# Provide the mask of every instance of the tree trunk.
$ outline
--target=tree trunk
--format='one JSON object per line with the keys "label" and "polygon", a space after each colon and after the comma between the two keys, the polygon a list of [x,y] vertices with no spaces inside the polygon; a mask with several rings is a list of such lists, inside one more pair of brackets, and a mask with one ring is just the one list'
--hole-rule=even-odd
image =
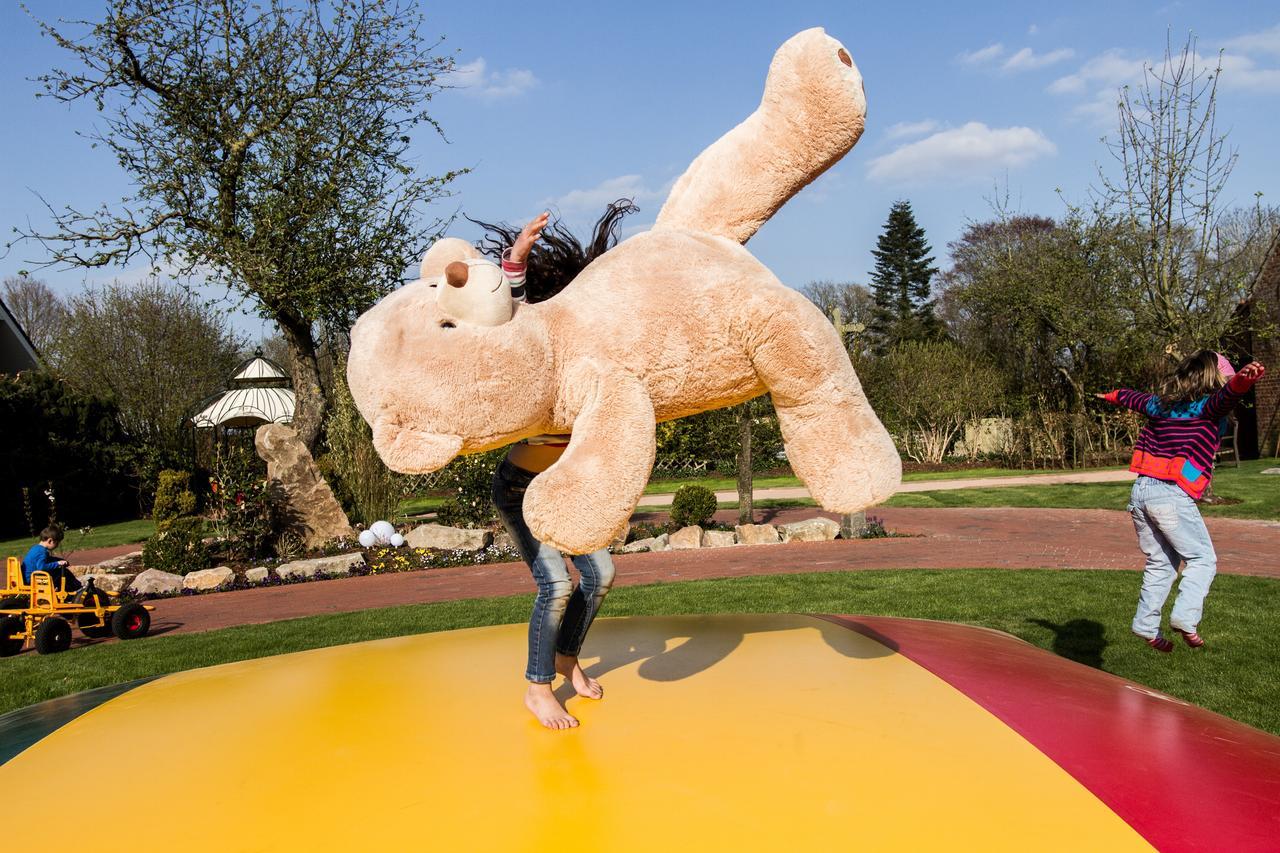
{"label": "tree trunk", "polygon": [[740,446],[738,456],[737,486],[739,501],[739,514],[738,519],[740,524],[753,524],[753,493],[752,438],[752,404],[748,402],[739,406],[739,424]]}
{"label": "tree trunk", "polygon": [[316,345],[310,323],[291,314],[283,313],[277,315],[277,320],[288,347],[290,359],[290,369],[296,400],[295,414],[291,425],[300,439],[313,454],[327,408],[327,399],[321,381]]}

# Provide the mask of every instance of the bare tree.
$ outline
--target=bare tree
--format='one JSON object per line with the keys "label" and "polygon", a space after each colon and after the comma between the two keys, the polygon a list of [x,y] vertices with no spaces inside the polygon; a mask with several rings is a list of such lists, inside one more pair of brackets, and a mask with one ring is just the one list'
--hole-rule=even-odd
{"label": "bare tree", "polygon": [[42,357],[49,363],[57,363],[57,343],[63,332],[62,326],[66,315],[65,305],[43,280],[32,278],[25,274],[5,278],[3,285],[3,300]]}
{"label": "bare tree", "polygon": [[42,29],[75,63],[41,77],[46,95],[65,102],[86,101],[98,109],[100,128],[85,135],[113,153],[133,184],[134,194],[117,206],[88,211],[50,207],[54,230],[24,235],[43,243],[54,263],[83,267],[114,266],[142,257],[171,271],[225,284],[254,302],[261,316],[275,321],[287,342],[298,409],[292,424],[309,447],[317,440],[327,403],[317,360],[317,323],[344,331],[361,311],[392,287],[441,224],[422,221],[423,207],[443,195],[458,171],[427,178],[415,174],[406,156],[412,131],[423,124],[439,129],[425,108],[454,64],[420,36],[422,18],[414,5],[389,0],[265,0],[109,0],[104,20],[42,23]]}
{"label": "bare tree", "polygon": [[1106,143],[1120,168],[1115,178],[1100,170],[1099,212],[1113,223],[1122,238],[1133,281],[1145,310],[1145,320],[1163,337],[1171,354],[1217,343],[1227,329],[1245,284],[1220,274],[1237,248],[1226,243],[1221,229],[1221,194],[1236,162],[1236,152],[1228,146],[1216,122],[1217,87],[1222,70],[1221,54],[1213,65],[1206,65],[1196,52],[1196,38],[1189,37],[1179,52],[1169,42],[1160,67],[1147,66],[1141,86],[1122,89],[1118,100],[1119,129]]}

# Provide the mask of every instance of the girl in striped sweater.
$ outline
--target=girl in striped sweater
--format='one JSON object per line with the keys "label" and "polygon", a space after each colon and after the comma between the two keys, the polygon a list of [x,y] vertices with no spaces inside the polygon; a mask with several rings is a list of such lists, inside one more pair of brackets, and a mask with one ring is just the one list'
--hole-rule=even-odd
{"label": "girl in striped sweater", "polygon": [[1194,649],[1205,644],[1197,632],[1205,598],[1216,572],[1216,555],[1206,527],[1196,505],[1209,484],[1221,439],[1222,421],[1264,372],[1262,364],[1254,362],[1234,373],[1225,357],[1205,349],[1184,360],[1172,375],[1163,381],[1158,395],[1123,389],[1095,395],[1109,402],[1135,410],[1148,418],[1136,443],[1130,469],[1138,474],[1128,507],[1146,560],[1141,591],[1131,630],[1159,652],[1170,652],[1174,644],[1160,633],[1162,610],[1182,561],[1186,562],[1169,625]]}

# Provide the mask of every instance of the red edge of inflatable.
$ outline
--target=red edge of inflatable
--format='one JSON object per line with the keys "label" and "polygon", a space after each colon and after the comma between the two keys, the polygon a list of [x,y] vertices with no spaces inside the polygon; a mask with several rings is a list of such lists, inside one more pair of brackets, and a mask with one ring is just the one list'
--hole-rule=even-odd
{"label": "red edge of inflatable", "polygon": [[948,623],[877,617],[833,616],[822,617],[883,643],[957,688],[1021,735],[1070,774],[1160,851],[1280,851],[1280,738],[1101,671],[1053,655],[1001,632]]}

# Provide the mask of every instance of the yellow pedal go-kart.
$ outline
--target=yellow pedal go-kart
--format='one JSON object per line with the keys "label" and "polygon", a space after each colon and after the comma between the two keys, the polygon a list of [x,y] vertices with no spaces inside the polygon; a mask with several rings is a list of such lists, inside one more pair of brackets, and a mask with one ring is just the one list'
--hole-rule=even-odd
{"label": "yellow pedal go-kart", "polygon": [[72,639],[72,622],[88,638],[103,638],[113,635],[122,640],[136,639],[146,636],[150,627],[150,611],[155,608],[136,603],[112,604],[113,594],[95,587],[90,580],[82,591],[68,593],[61,583],[55,587],[48,572],[34,572],[29,584],[24,582],[19,559],[7,557],[5,587],[0,592],[0,656],[11,656],[20,652],[28,641],[33,641],[36,651],[41,654],[61,652],[69,649]]}

